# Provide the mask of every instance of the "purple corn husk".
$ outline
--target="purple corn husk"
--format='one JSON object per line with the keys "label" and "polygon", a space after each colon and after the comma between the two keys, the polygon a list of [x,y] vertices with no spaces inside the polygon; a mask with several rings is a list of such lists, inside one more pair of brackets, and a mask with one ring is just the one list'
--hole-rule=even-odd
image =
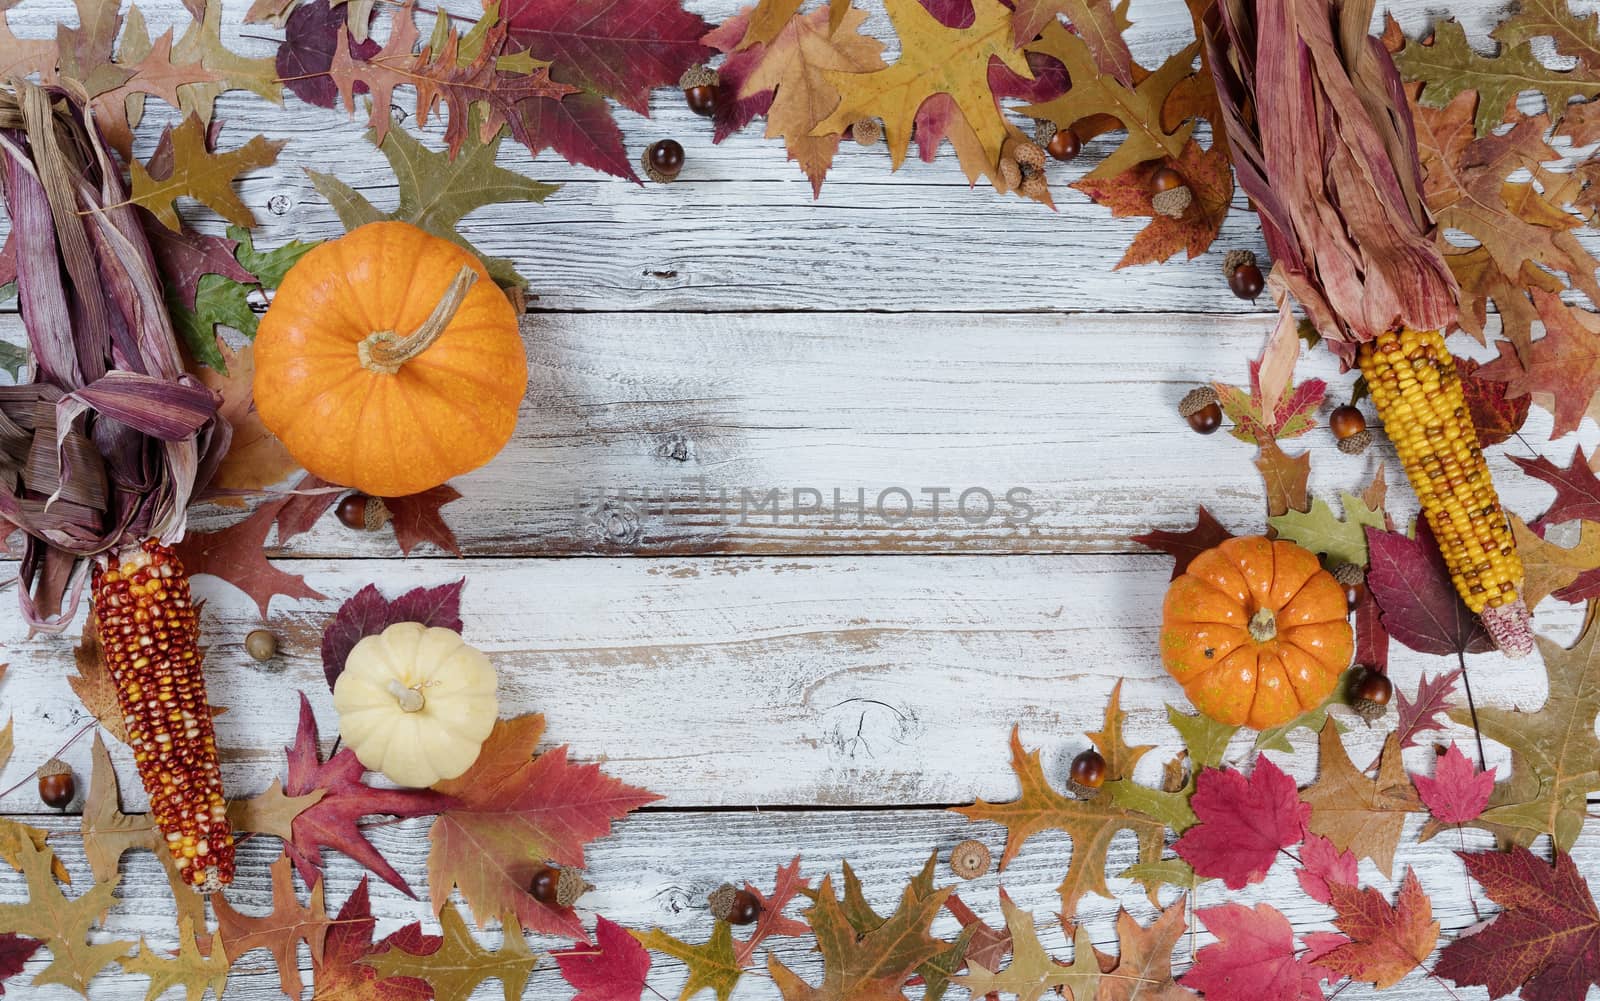
{"label": "purple corn husk", "polygon": [[85,95],[68,85],[45,88],[25,82],[0,91],[0,185],[12,222],[19,304],[34,360],[34,382],[0,389],[0,520],[25,533],[18,588],[22,612],[34,630],[58,633],[73,620],[86,578],[89,559],[149,536],[176,543],[185,531],[187,505],[210,478],[231,440],[231,426],[218,413],[218,396],[185,371],[150,246],[127,195],[122,170],[97,129]]}

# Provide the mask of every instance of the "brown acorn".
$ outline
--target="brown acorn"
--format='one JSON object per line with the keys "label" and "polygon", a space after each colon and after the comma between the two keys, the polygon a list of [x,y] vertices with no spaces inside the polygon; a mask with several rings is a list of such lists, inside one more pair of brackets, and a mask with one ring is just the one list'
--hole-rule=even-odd
{"label": "brown acorn", "polygon": [[1192,390],[1185,395],[1178,405],[1178,411],[1196,432],[1209,435],[1220,428],[1223,416],[1215,389],[1209,385],[1203,385]]}
{"label": "brown acorn", "polygon": [[758,920],[762,910],[761,900],[748,890],[739,889],[730,884],[724,883],[711,893],[708,897],[709,908],[714,918],[735,925],[748,925]]}
{"label": "brown acorn", "polygon": [[1367,593],[1365,569],[1357,564],[1347,562],[1339,565],[1333,569],[1332,574],[1337,582],[1344,588],[1347,601],[1347,606],[1352,612],[1363,601]]}
{"label": "brown acorn", "polygon": [[1223,269],[1231,292],[1240,299],[1253,300],[1261,295],[1265,287],[1265,280],[1254,253],[1245,249],[1236,249],[1228,252],[1224,260]]}
{"label": "brown acorn", "polygon": [[972,880],[982,876],[988,872],[992,857],[988,848],[981,842],[974,840],[966,840],[955,846],[950,853],[949,866],[957,876],[965,880]]}
{"label": "brown acorn", "polygon": [[672,139],[662,139],[654,142],[643,152],[641,163],[649,179],[660,183],[670,183],[679,176],[685,161],[685,153],[680,143]]}
{"label": "brown acorn", "polygon": [[696,64],[684,72],[680,78],[679,85],[684,92],[687,105],[694,113],[703,117],[710,117],[714,112],[720,80],[718,71],[702,64]]}
{"label": "brown acorn", "polygon": [[1361,718],[1370,725],[1384,716],[1393,694],[1392,684],[1385,674],[1371,667],[1363,667],[1361,675],[1351,687],[1352,707]]}
{"label": "brown acorn", "polygon": [[347,527],[359,531],[376,531],[392,520],[392,515],[387,505],[382,498],[373,497],[361,492],[352,492],[341,499],[336,509],[336,514],[339,521]]}
{"label": "brown acorn", "polygon": [[1107,764],[1102,754],[1096,749],[1091,747],[1079,753],[1071,762],[1067,785],[1072,792],[1081,798],[1092,798],[1098,794],[1107,777]]}
{"label": "brown acorn", "polygon": [[57,758],[51,758],[37,770],[38,790],[41,801],[47,806],[53,809],[64,810],[72,803],[76,796],[75,778],[69,765]]}
{"label": "brown acorn", "polygon": [[1162,166],[1153,173],[1150,180],[1150,189],[1152,193],[1152,208],[1157,214],[1170,218],[1181,218],[1193,202],[1193,194],[1182,175],[1170,166]]}

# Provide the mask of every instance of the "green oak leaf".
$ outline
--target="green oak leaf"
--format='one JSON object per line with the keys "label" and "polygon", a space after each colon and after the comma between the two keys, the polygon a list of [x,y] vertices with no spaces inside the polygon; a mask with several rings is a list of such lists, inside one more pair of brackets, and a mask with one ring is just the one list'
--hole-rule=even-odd
{"label": "green oak leaf", "polygon": [[1308,512],[1290,511],[1267,519],[1268,523],[1276,532],[1279,538],[1287,539],[1309,550],[1326,556],[1326,565],[1335,567],[1347,562],[1364,568],[1369,562],[1365,527],[1370,526],[1382,531],[1386,528],[1384,511],[1367,506],[1359,497],[1345,492],[1340,493],[1343,517],[1336,516],[1324,498],[1315,498]]}

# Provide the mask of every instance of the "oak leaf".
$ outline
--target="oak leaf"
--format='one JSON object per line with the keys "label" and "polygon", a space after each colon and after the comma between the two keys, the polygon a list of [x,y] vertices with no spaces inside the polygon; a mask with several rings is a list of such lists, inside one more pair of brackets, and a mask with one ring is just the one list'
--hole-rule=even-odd
{"label": "oak leaf", "polygon": [[1356,981],[1367,982],[1382,990],[1394,985],[1426,960],[1438,942],[1440,926],[1432,917],[1431,903],[1412,869],[1408,870],[1401,884],[1396,904],[1392,904],[1377,890],[1336,883],[1331,885],[1331,903],[1336,912],[1334,924],[1349,940],[1333,949],[1319,948],[1316,963]]}
{"label": "oak leaf", "polygon": [[[1148,217],[1152,221],[1137,234],[1113,270],[1135,265],[1162,262],[1182,250],[1190,260],[1205,252],[1215,240],[1228,213],[1234,190],[1231,163],[1225,150],[1215,147],[1207,151],[1190,137],[1173,161],[1151,160],[1133,164],[1114,177],[1097,177],[1094,173],[1070,185],[1101,205],[1111,208],[1113,217]],[[1192,194],[1192,204],[1175,219],[1155,210],[1151,179],[1156,171],[1169,166],[1181,173]]]}
{"label": "oak leaf", "polygon": [[1228,744],[1239,727],[1221,723],[1199,714],[1185,714],[1168,704],[1167,717],[1184,742],[1184,753],[1169,764],[1176,765],[1181,780],[1170,786],[1157,789],[1137,783],[1128,777],[1107,781],[1103,787],[1114,803],[1161,821],[1176,834],[1182,834],[1199,821],[1190,802],[1196,789],[1197,776],[1204,770],[1220,768]]}
{"label": "oak leaf", "polygon": [[1174,561],[1171,577],[1174,581],[1185,572],[1190,562],[1201,553],[1212,548],[1234,536],[1201,504],[1197,509],[1197,520],[1195,526],[1187,531],[1179,532],[1157,529],[1147,533],[1130,537],[1130,541],[1164,552],[1173,557]]}
{"label": "oak leaf", "polygon": [[221,893],[212,896],[218,924],[217,936],[226,955],[237,958],[259,947],[271,953],[278,969],[281,989],[291,998],[300,998],[302,986],[297,949],[302,941],[308,946],[314,963],[322,963],[325,938],[332,923],[324,910],[322,882],[316,881],[311,890],[308,904],[301,905],[295,891],[290,858],[284,853],[271,865],[273,910],[264,916],[244,915],[233,909]]}
{"label": "oak leaf", "polygon": [[257,277],[234,256],[238,245],[235,239],[200,233],[186,226],[178,230],[169,229],[150,214],[140,210],[141,227],[148,239],[169,300],[188,310],[194,310],[197,285],[205,275],[216,275],[241,283],[254,283]]}
{"label": "oak leaf", "polygon": [[1160,912],[1150,925],[1141,927],[1133,916],[1124,909],[1119,909],[1116,921],[1119,949],[1118,957],[1103,957],[1099,963],[1106,976],[1100,983],[1097,1001],[1194,1001],[1198,996],[1176,982],[1172,970],[1172,951],[1187,928],[1185,899],[1181,897]]}
{"label": "oak leaf", "polygon": [[367,877],[363,878],[345,902],[327,930],[320,957],[313,957],[315,987],[312,1001],[433,1001],[434,993],[426,980],[402,977],[381,979],[374,968],[361,961],[374,950],[372,938],[376,922],[371,914]]}
{"label": "oak leaf", "polygon": [[1248,906],[1230,903],[1195,911],[1198,919],[1218,940],[1197,950],[1193,967],[1179,980],[1183,985],[1200,991],[1209,1001],[1322,1001],[1321,981],[1328,977],[1297,953],[1292,926],[1284,915],[1266,902]]}
{"label": "oak leaf", "polygon": [[[294,7],[284,22],[284,37],[275,55],[275,68],[287,88],[307,103],[326,108],[333,108],[340,92],[339,84],[330,75],[336,51],[345,43],[350,57],[359,60],[369,60],[381,50],[379,43],[370,38],[351,44],[344,41],[348,36],[346,5],[336,6],[328,0],[311,0]],[[351,87],[352,95],[369,93],[365,81],[355,81]],[[391,27],[391,35],[403,31],[404,26],[397,16]],[[383,115],[390,115],[388,103],[382,103]]]}
{"label": "oak leaf", "polygon": [[1290,456],[1274,440],[1260,443],[1260,452],[1254,462],[1263,479],[1266,495],[1268,517],[1277,516],[1292,511],[1304,511],[1309,503],[1308,485],[1310,469],[1310,451]]}
{"label": "oak leaf", "polygon": [[534,871],[549,862],[564,866],[584,866],[584,845],[610,831],[612,822],[660,797],[612,778],[595,765],[569,763],[565,745],[534,756],[545,726],[542,715],[531,714],[497,722],[471,768],[460,777],[438,783],[436,791],[457,801],[442,812],[430,829],[429,884],[436,911],[445,905],[452,887],[459,887],[481,926],[494,918],[513,919],[528,930],[588,940],[572,908],[553,908],[535,899],[528,888]]}
{"label": "oak leaf", "polygon": [[254,217],[232,188],[233,181],[245,172],[273,164],[285,140],[270,141],[261,136],[253,137],[240,149],[213,153],[208,148],[204,127],[197,117],[190,115],[175,129],[168,127],[161,141],[171,143],[172,169],[156,178],[136,159],[130,165],[132,180],[131,201],[146,208],[170,229],[179,230],[180,223],[174,204],[176,198],[183,196],[194,198],[230,221],[248,228],[256,225]]}
{"label": "oak leaf", "polygon": [[1494,787],[1495,768],[1480,772],[1461,751],[1457,745],[1452,744],[1444,755],[1437,757],[1434,777],[1412,774],[1412,780],[1421,800],[1435,821],[1447,824],[1463,824],[1477,819],[1487,806]]}
{"label": "oak leaf", "polygon": [[462,555],[456,536],[444,520],[440,509],[463,497],[457,489],[447,483],[419,493],[396,498],[383,498],[391,516],[391,524],[402,554],[409,555],[415,547],[425,542],[432,543],[441,550],[458,556]]}
{"label": "oak leaf", "polygon": [[1308,829],[1329,839],[1339,851],[1351,850],[1359,857],[1371,858],[1386,876],[1392,871],[1393,858],[1408,813],[1421,811],[1422,805],[1404,770],[1396,736],[1391,732],[1381,751],[1377,776],[1372,779],[1354,767],[1332,720],[1326,722],[1319,734],[1319,771],[1316,781],[1302,791],[1301,796],[1312,807]]}
{"label": "oak leaf", "polygon": [[1381,610],[1382,624],[1391,637],[1412,650],[1435,655],[1452,655],[1465,652],[1486,652],[1494,647],[1480,620],[1463,604],[1426,519],[1418,519],[1415,537],[1371,527],[1366,528],[1370,561],[1365,582]]}
{"label": "oak leaf", "polygon": [[1396,688],[1397,712],[1396,735],[1401,749],[1420,745],[1418,738],[1421,733],[1443,731],[1447,726],[1439,717],[1449,710],[1450,702],[1462,673],[1462,668],[1456,668],[1430,679],[1426,673],[1421,675],[1415,699],[1408,697],[1403,690]]}
{"label": "oak leaf", "polygon": [[668,934],[659,928],[631,933],[642,947],[668,955],[684,964],[688,972],[686,981],[679,995],[679,1001],[686,1001],[702,991],[712,991],[719,1001],[728,1001],[744,971],[735,953],[730,924],[723,920],[716,920],[710,939],[705,943],[693,945]]}
{"label": "oak leaf", "polygon": [[1559,546],[1546,540],[1527,526],[1520,518],[1513,514],[1508,516],[1525,574],[1521,595],[1527,607],[1532,610],[1546,597],[1553,593],[1563,596],[1560,592],[1589,571],[1600,567],[1600,522],[1579,521],[1579,541],[1570,548]]}
{"label": "oak leaf", "polygon": [[800,856],[796,855],[787,865],[777,867],[773,891],[769,896],[747,881],[743,889],[754,897],[760,905],[760,912],[754,928],[749,937],[743,940],[735,939],[736,962],[742,968],[748,966],[756,949],[769,937],[792,937],[806,935],[807,929],[804,923],[785,916],[783,912],[796,895],[809,889],[809,881],[800,875]]}
{"label": "oak leaf", "polygon": [[1276,533],[1276,537],[1289,540],[1311,551],[1325,556],[1325,565],[1335,567],[1346,563],[1361,567],[1368,565],[1368,548],[1365,528],[1386,529],[1385,512],[1369,508],[1359,497],[1341,491],[1340,498],[1343,517],[1336,516],[1324,498],[1315,498],[1309,511],[1291,511],[1269,518],[1268,523]]}
{"label": "oak leaf", "polygon": [[[49,833],[42,829],[0,818],[0,858],[18,872],[23,872],[20,844],[25,841],[36,851],[46,851]],[[51,853],[50,857],[52,873],[57,880],[71,886],[72,877],[60,859]]]}
{"label": "oak leaf", "polygon": [[248,798],[232,800],[228,804],[227,815],[230,826],[234,831],[268,834],[286,842],[292,840],[292,825],[295,818],[321,800],[326,793],[319,789],[303,795],[291,797],[283,792],[281,780],[275,778],[264,792]]}
{"label": "oak leaf", "polygon": [[1013,17],[1013,44],[1020,48],[1034,40],[1061,15],[1066,15],[1076,35],[1084,39],[1093,55],[1094,63],[1100,73],[1107,74],[1126,87],[1134,86],[1133,59],[1122,32],[1127,23],[1110,0],[1017,0]]}
{"label": "oak leaf", "polygon": [[173,58],[184,63],[199,63],[222,77],[219,82],[190,84],[180,88],[179,110],[184,114],[197,116],[202,123],[211,123],[216,98],[225,91],[237,89],[248,90],[267,101],[281,106],[283,88],[272,57],[256,58],[244,57],[230,50],[222,41],[222,0],[185,0],[194,19],[173,48]]}
{"label": "oak leaf", "polygon": [[1584,876],[1567,853],[1558,849],[1552,866],[1519,845],[1506,852],[1458,853],[1473,877],[1504,910],[1479,929],[1460,936],[1444,948],[1435,967],[1436,974],[1462,985],[1484,985],[1495,999],[1520,990],[1524,1001],[1581,1001],[1600,980],[1600,917]]}
{"label": "oak leaf", "polygon": [[385,598],[374,584],[368,584],[342,604],[323,633],[321,649],[324,673],[331,690],[343,670],[349,654],[362,638],[381,633],[392,624],[409,622],[461,632],[464,627],[460,612],[460,598],[467,579],[463,578],[454,583],[413,589],[392,600]]}
{"label": "oak leaf", "polygon": [[[1501,334],[1512,342],[1521,353],[1532,343],[1537,312],[1530,297],[1531,290],[1537,288],[1559,293],[1567,287],[1561,278],[1540,268],[1531,261],[1524,261],[1520,270],[1514,275],[1505,274],[1487,248],[1481,244],[1468,250],[1457,248],[1446,252],[1445,260],[1460,286],[1458,315],[1454,327],[1463,330],[1485,345],[1490,343],[1489,319],[1491,312],[1498,313]],[[1458,369],[1464,360],[1457,359]]]}
{"label": "oak leaf", "polygon": [[576,946],[572,950],[555,952],[553,956],[563,977],[578,992],[571,1001],[637,1001],[642,996],[651,965],[650,952],[626,929],[600,915],[596,923],[593,946]]}
{"label": "oak leaf", "polygon": [[34,975],[33,986],[62,985],[87,997],[88,984],[102,968],[123,958],[134,943],[121,940],[107,940],[89,944],[87,940],[94,922],[112,906],[119,877],[99,881],[78,897],[68,899],[59,889],[52,873],[56,861],[53,852],[38,846],[28,837],[17,837],[6,846],[26,879],[29,894],[26,903],[0,904],[0,933],[9,933],[40,941],[51,953],[51,961]]}
{"label": "oak leaf", "polygon": [[235,349],[222,342],[219,346],[224,364],[223,369],[202,368],[194,375],[222,398],[218,413],[232,425],[233,436],[228,449],[210,481],[210,490],[255,492],[278,483],[301,467],[276,436],[266,428],[256,409],[253,394],[254,365],[253,344],[245,343]]}
{"label": "oak leaf", "polygon": [[1555,499],[1538,521],[1547,524],[1555,524],[1575,520],[1600,521],[1600,480],[1594,473],[1590,459],[1579,445],[1566,467],[1560,467],[1543,455],[1527,458],[1513,455],[1509,456],[1525,473],[1552,486],[1556,492]]}
{"label": "oak leaf", "polygon": [[415,896],[396,870],[363,835],[357,823],[364,816],[381,814],[404,818],[436,814],[453,803],[450,797],[433,791],[378,789],[363,782],[365,771],[354,751],[346,746],[324,761],[320,760],[317,725],[308,700],[302,692],[298,726],[294,745],[286,749],[288,768],[283,791],[292,798],[322,792],[321,799],[297,815],[291,823],[292,838],[284,848],[307,884],[320,883],[322,862],[321,851],[324,847],[336,849],[409,896]]}
{"label": "oak leaf", "polygon": [[1190,804],[1199,822],[1185,831],[1173,847],[1179,856],[1190,863],[1199,877],[1220,877],[1231,890],[1262,881],[1280,851],[1304,840],[1312,807],[1300,800],[1295,781],[1265,757],[1259,757],[1249,778],[1234,769],[1208,768],[1199,774]]}
{"label": "oak leaf", "polygon": [[931,95],[948,94],[966,125],[973,131],[988,165],[998,164],[1003,143],[1014,131],[1001,112],[988,78],[989,59],[995,58],[1022,78],[1033,78],[1025,55],[1011,45],[1011,12],[998,0],[973,0],[974,20],[968,28],[946,28],[916,0],[886,0],[885,8],[895,28],[901,48],[900,58],[893,65],[866,72],[823,71],[842,96],[838,106],[811,131],[816,136],[838,133],[862,118],[881,118],[895,169],[904,162],[918,110]]}
{"label": "oak leaf", "polygon": [[448,905],[438,913],[443,933],[441,942],[426,951],[413,952],[396,945],[368,957],[362,961],[376,970],[381,981],[396,978],[422,980],[429,984],[437,1001],[466,1001],[485,980],[500,980],[506,1001],[515,1001],[524,995],[527,981],[538,961],[519,926],[513,920],[505,923],[502,947],[496,951],[486,950],[475,941],[457,909]]}
{"label": "oak leaf", "polygon": [[291,598],[323,598],[322,594],[306,584],[303,576],[280,570],[268,561],[261,550],[284,501],[277,501],[260,507],[247,518],[218,531],[189,533],[175,549],[190,576],[213,575],[244,591],[255,603],[264,620],[273,597],[280,595]]}
{"label": "oak leaf", "polygon": [[[954,943],[943,943],[940,951],[916,967],[916,975],[923,980],[923,1001],[939,1001],[947,991],[952,975],[965,964],[968,946],[979,930],[976,926],[965,926]],[[860,880],[847,860],[843,865],[843,908],[846,919],[860,937],[884,927],[888,920],[877,913],[867,901]],[[934,878],[938,855],[934,851],[909,884],[909,888],[919,899],[935,893]],[[816,894],[807,890],[807,898],[816,899]],[[1009,944],[1009,931],[1006,935]]]}
{"label": "oak leaf", "polygon": [[230,962],[222,947],[214,939],[206,951],[202,951],[197,941],[194,920],[186,916],[179,919],[179,950],[175,956],[164,957],[151,949],[147,942],[141,939],[139,951],[134,956],[120,959],[119,964],[125,972],[148,977],[150,981],[146,994],[146,1001],[153,1001],[169,990],[181,986],[188,1001],[202,1001],[209,987],[217,1000],[223,997],[227,982]]}
{"label": "oak leaf", "polygon": [[954,982],[968,989],[973,996],[998,992],[1015,995],[1018,1001],[1039,1001],[1047,992],[1061,993],[1075,1001],[1094,1001],[1101,981],[1101,971],[1097,962],[1092,938],[1085,927],[1078,925],[1074,938],[1074,957],[1071,965],[1061,965],[1051,958],[1039,941],[1031,914],[1016,906],[1002,890],[1000,901],[1013,946],[1013,959],[1003,971],[992,971],[974,960],[968,963],[969,973],[954,978]]}

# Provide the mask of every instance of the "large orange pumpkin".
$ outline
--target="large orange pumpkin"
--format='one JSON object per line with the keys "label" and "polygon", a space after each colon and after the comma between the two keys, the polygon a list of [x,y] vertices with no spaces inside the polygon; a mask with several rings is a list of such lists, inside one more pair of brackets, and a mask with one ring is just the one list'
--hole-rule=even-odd
{"label": "large orange pumpkin", "polygon": [[1258,537],[1232,538],[1198,555],[1170,586],[1164,604],[1161,650],[1165,668],[1182,684],[1195,708],[1219,722],[1261,729],[1278,725],[1325,702],[1352,658],[1353,640],[1344,590],[1309,551],[1288,541]]}
{"label": "large orange pumpkin", "polygon": [[310,250],[286,275],[260,325],[255,344],[254,397],[261,419],[309,473],[383,498],[424,491],[488,462],[510,439],[527,382],[527,364],[514,310],[474,254],[407,223],[377,221]]}

